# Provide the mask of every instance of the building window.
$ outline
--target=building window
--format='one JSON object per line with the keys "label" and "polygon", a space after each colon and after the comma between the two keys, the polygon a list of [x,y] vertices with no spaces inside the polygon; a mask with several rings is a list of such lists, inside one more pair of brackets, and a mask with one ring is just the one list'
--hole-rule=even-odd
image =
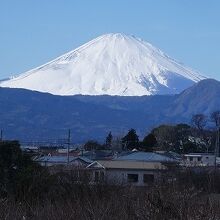
{"label": "building window", "polygon": [[193,157],[189,157],[190,161],[193,161]]}
{"label": "building window", "polygon": [[137,182],[138,182],[138,174],[128,174],[127,177],[128,182],[134,182],[132,183]]}
{"label": "building window", "polygon": [[146,183],[153,183],[154,181],[154,175],[152,174],[144,174],[143,177],[143,182]]}
{"label": "building window", "polygon": [[202,158],[200,157],[198,157],[198,161],[201,161]]}

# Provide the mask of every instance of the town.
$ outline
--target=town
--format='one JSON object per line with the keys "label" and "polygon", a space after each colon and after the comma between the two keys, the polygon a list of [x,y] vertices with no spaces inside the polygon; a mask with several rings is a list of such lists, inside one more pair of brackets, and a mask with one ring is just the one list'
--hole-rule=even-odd
{"label": "town", "polygon": [[35,163],[39,164],[52,172],[60,172],[61,169],[66,172],[73,171],[77,171],[76,180],[79,184],[79,180],[86,174],[88,179],[92,184],[101,181],[106,181],[110,183],[121,184],[127,184],[137,186],[147,186],[159,181],[169,181],[174,168],[183,171],[190,168],[196,172],[204,170],[211,172],[211,171],[220,169],[219,140],[219,126],[220,112],[216,111],[211,114],[210,118],[214,125],[213,129],[206,129],[207,117],[201,114],[194,115],[192,118],[192,127],[186,124],[168,125],[161,125],[154,129],[140,141],[135,129],[130,129],[126,135],[122,138],[114,137],[111,132],[107,135],[103,145],[94,140],[90,140],[83,144],[74,145],[71,141],[71,131],[69,130],[66,139],[52,143],[38,142],[21,143],[21,148],[24,153],[29,155]]}
{"label": "town", "polygon": [[[98,219],[103,215],[118,219],[123,214],[127,220],[133,216],[137,218],[140,214],[143,216],[163,218],[178,219],[190,215],[193,219],[197,216],[210,218],[212,212],[218,213],[219,208],[220,158],[217,152],[219,129],[211,132],[204,128],[203,133],[196,128],[185,124],[176,125],[162,125],[154,129],[140,141],[135,129],[130,129],[127,134],[120,139],[109,132],[103,144],[96,141],[90,140],[83,144],[72,144],[71,130],[67,131],[66,139],[61,141],[47,142],[23,142],[4,140],[3,132],[1,132],[0,149],[0,171],[1,175],[0,194],[2,198],[13,198],[5,203],[6,207],[13,211],[10,216],[25,218],[30,218],[34,216],[41,219],[40,215],[51,218],[54,214],[69,218],[73,211],[75,217],[85,215],[87,219],[91,215]],[[213,140],[208,148],[203,137]],[[22,201],[23,206],[18,209],[15,201]],[[2,216],[10,211],[1,209]],[[164,147],[158,147],[159,138]],[[95,209],[90,210],[92,201]],[[119,204],[122,208],[115,213]],[[185,208],[178,211],[179,205]],[[165,140],[161,135],[161,128]],[[180,139],[176,138],[175,133]]]}

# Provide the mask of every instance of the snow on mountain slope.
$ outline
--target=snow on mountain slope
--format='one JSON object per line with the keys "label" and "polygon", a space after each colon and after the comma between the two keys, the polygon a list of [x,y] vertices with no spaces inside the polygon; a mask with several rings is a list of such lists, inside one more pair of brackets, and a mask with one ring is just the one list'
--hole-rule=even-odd
{"label": "snow on mountain slope", "polygon": [[150,44],[135,37],[118,33],[116,34],[109,34],[103,35],[56,59],[39,67],[0,83],[0,87],[22,88],[60,95],[73,95],[77,94],[88,95],[103,95],[136,96],[160,94],[175,94],[180,92],[194,83],[199,81],[205,78],[189,68],[185,67],[169,57],[160,50]]}

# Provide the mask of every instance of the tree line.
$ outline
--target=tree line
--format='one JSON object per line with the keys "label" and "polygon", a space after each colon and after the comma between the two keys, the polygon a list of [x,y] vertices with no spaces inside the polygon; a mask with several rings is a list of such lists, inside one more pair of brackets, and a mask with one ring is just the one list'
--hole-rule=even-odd
{"label": "tree line", "polygon": [[216,143],[217,135],[217,129],[219,129],[220,123],[220,111],[215,111],[209,116],[202,114],[196,114],[192,116],[190,124],[186,124],[182,123],[174,125],[161,125],[153,129],[141,140],[140,139],[135,129],[131,128],[124,136],[120,137],[114,137],[110,131],[105,139],[105,143],[101,144],[94,140],[90,140],[85,143],[84,148],[87,150],[99,150],[104,149],[121,150],[131,150],[135,149],[149,152],[154,150],[173,151],[179,153],[204,152],[214,152]]}

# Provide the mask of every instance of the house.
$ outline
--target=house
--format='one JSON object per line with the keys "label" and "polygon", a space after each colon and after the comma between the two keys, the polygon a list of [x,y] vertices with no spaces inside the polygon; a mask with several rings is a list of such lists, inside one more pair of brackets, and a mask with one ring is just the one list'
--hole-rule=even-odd
{"label": "house", "polygon": [[50,153],[50,155],[55,156],[65,156],[63,157],[67,156],[68,153],[69,155],[70,156],[76,157],[79,156],[80,152],[81,151],[76,148],[69,148],[71,149],[63,148],[58,148],[57,150]]}
{"label": "house", "polygon": [[90,159],[94,161],[99,160],[109,160],[113,158],[114,156],[113,152],[111,151],[113,150],[93,150],[89,151],[81,151],[79,155],[81,156],[81,155]]}
{"label": "house", "polygon": [[182,155],[179,154],[175,152],[171,151],[156,151],[156,153],[159,153],[161,155],[167,156],[176,160],[181,161],[182,159]]}
{"label": "house", "polygon": [[190,154],[185,154],[183,158],[184,158],[182,164],[184,166],[192,167],[197,166],[214,166],[216,158],[214,154],[204,153],[188,153]]}
{"label": "house", "polygon": [[93,161],[85,157],[78,157],[70,156],[69,159],[69,163],[67,156],[43,156],[35,159],[35,161],[39,163],[42,166],[46,166],[48,167],[60,165],[70,165],[76,167],[85,167],[92,163]]}
{"label": "house", "polygon": [[39,148],[40,147],[36,146],[22,145],[21,148],[23,152],[28,153],[38,153],[39,152]]}
{"label": "house", "polygon": [[170,157],[158,154],[159,153],[145,152],[136,152],[136,151],[129,154],[125,154],[124,156],[120,156],[117,158],[110,160],[98,160],[87,166],[87,169],[90,169],[92,173],[92,178],[94,182],[99,181],[107,181],[114,184],[129,184],[137,186],[146,186],[154,183],[160,180],[164,174],[168,171],[169,166],[172,166],[178,164],[178,161]]}

